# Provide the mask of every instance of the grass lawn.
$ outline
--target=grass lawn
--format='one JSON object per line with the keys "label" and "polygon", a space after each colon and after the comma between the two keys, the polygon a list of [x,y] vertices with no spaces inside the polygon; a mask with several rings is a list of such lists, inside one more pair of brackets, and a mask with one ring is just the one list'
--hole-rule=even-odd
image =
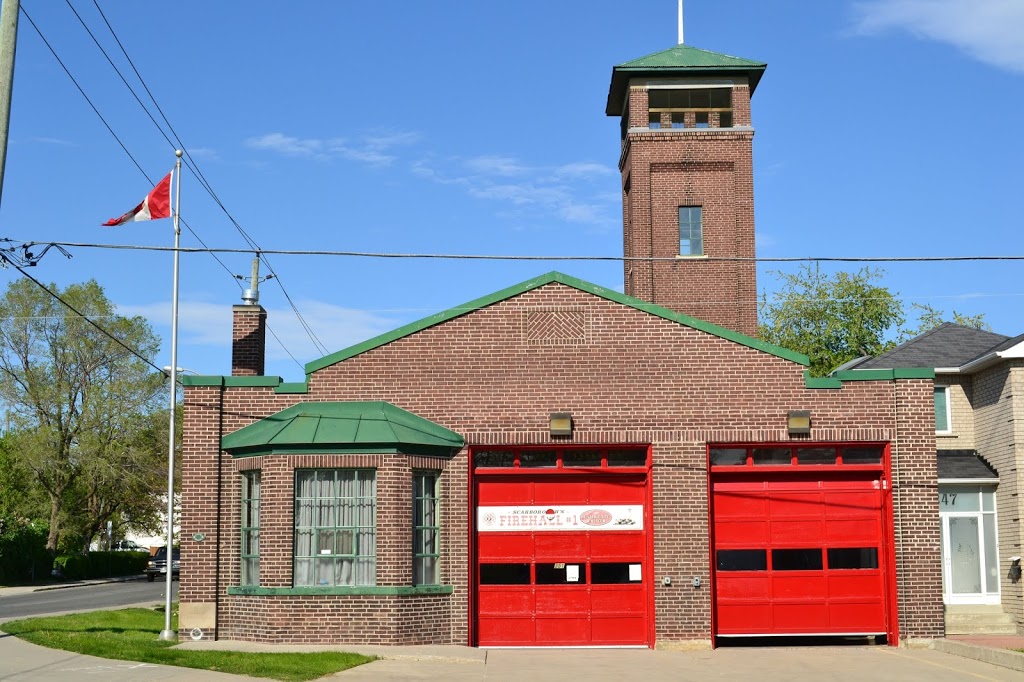
{"label": "grass lawn", "polygon": [[[27,641],[46,647],[71,651],[98,657],[209,670],[221,672],[290,681],[312,680],[372,661],[372,657],[340,652],[298,653],[248,653],[244,652],[177,650],[172,647],[174,643],[159,641],[158,636],[164,625],[164,611],[138,608],[11,621],[1,625],[4,631]],[[177,629],[174,621],[171,629]]]}

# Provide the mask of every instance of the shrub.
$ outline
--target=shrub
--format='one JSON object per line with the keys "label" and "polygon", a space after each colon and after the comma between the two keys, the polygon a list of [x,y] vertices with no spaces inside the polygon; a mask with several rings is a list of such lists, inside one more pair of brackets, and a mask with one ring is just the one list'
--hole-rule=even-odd
{"label": "shrub", "polygon": [[0,584],[19,583],[48,578],[51,566],[51,555],[46,551],[47,528],[43,525],[22,519],[0,518]]}
{"label": "shrub", "polygon": [[147,552],[130,552],[116,551],[114,552],[92,552],[88,554],[75,554],[58,556],[54,563],[64,577],[76,580],[141,574],[145,569],[149,556]]}

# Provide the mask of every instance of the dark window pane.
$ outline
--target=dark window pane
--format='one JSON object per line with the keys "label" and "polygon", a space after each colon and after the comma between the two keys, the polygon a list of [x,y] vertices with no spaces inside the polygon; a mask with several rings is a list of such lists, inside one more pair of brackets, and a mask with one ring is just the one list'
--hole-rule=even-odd
{"label": "dark window pane", "polygon": [[563,452],[563,466],[568,467],[579,467],[590,466],[597,467],[601,466],[601,452],[594,450],[568,450]]}
{"label": "dark window pane", "polygon": [[690,107],[695,108],[709,108],[711,105],[711,91],[707,89],[698,89],[694,90],[690,90]]}
{"label": "dark window pane", "polygon": [[668,108],[670,105],[671,90],[658,89],[648,90],[648,104],[649,108]]}
{"label": "dark window pane", "polygon": [[787,465],[791,464],[791,452],[789,448],[753,448],[753,461],[754,465]]}
{"label": "dark window pane", "polygon": [[[591,584],[620,584],[637,583],[641,582],[640,564],[634,563],[595,563],[591,565]],[[635,579],[631,579],[630,565],[635,566],[632,572]]]}
{"label": "dark window pane", "polygon": [[676,111],[671,113],[671,122],[673,128],[685,128],[685,116],[684,112]]}
{"label": "dark window pane", "polygon": [[880,464],[882,459],[883,446],[874,446],[872,447],[866,447],[844,448],[842,451],[843,464]]}
{"label": "dark window pane", "polygon": [[878,552],[877,548],[831,548],[827,549],[829,569],[878,569]]}
{"label": "dark window pane", "polygon": [[719,128],[729,128],[733,127],[733,117],[732,112],[719,112]]}
{"label": "dark window pane", "polygon": [[513,564],[480,564],[480,585],[521,585],[530,584],[530,565],[525,563],[517,563]]}
{"label": "dark window pane", "polygon": [[744,448],[722,448],[720,449],[711,449],[710,456],[712,465],[745,465],[748,451]]}
{"label": "dark window pane", "polygon": [[825,464],[835,464],[837,459],[837,452],[835,447],[830,448],[827,447],[823,448],[797,448],[797,462],[802,465]]}
{"label": "dark window pane", "polygon": [[767,570],[767,560],[766,549],[752,549],[750,550],[718,550],[716,554],[717,569],[721,571],[762,571]]}
{"label": "dark window pane", "polygon": [[522,451],[519,453],[520,467],[555,467],[557,464],[557,456],[555,451],[542,450],[536,451]]}
{"label": "dark window pane", "polygon": [[475,466],[480,467],[512,467],[514,463],[514,453],[510,451],[476,451],[474,455]]}
{"label": "dark window pane", "polygon": [[651,111],[653,112],[649,112],[649,128],[660,128],[660,113]]}
{"label": "dark window pane", "polygon": [[779,571],[814,570],[822,570],[823,566],[822,559],[822,552],[820,548],[811,549],[772,549],[772,569]]}
{"label": "dark window pane", "polygon": [[695,115],[695,122],[697,128],[707,128],[709,125],[709,112],[697,112]]}
{"label": "dark window pane", "polygon": [[731,108],[731,89],[725,88],[715,88],[710,90],[710,105],[714,108]]}
{"label": "dark window pane", "polygon": [[609,467],[646,466],[647,462],[647,453],[646,449],[628,449],[624,450],[609,450],[606,455]]}
{"label": "dark window pane", "polygon": [[[536,580],[536,584],[541,585],[564,584],[572,584],[585,582],[585,577],[582,564],[551,563],[543,564],[539,563],[535,565]],[[572,581],[570,578],[576,578]]]}

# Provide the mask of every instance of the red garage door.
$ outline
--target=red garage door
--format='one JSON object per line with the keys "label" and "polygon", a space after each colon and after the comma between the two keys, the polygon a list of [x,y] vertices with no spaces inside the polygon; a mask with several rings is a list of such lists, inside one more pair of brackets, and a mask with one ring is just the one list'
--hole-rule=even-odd
{"label": "red garage door", "polygon": [[[505,453],[510,460],[496,460],[490,451],[475,453],[476,539],[476,642],[481,646],[548,646],[649,645],[651,641],[648,476],[646,449],[629,451],[527,450]],[[546,465],[536,467],[538,456]]]}
{"label": "red garage door", "polygon": [[716,449],[712,450],[712,523],[715,579],[715,631],[717,636],[802,635],[889,635],[895,643],[895,619],[890,617],[890,603],[893,592],[890,558],[891,524],[887,524],[889,494],[882,447],[850,446],[844,455],[843,447],[817,446],[798,447],[761,447],[717,449],[734,454],[717,458],[733,461],[716,465]]}

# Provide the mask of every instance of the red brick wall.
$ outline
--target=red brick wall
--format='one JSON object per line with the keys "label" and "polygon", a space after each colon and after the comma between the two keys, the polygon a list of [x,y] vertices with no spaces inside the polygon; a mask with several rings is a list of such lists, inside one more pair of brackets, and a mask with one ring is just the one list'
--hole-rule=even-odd
{"label": "red brick wall", "polygon": [[235,305],[233,309],[232,352],[232,376],[263,376],[265,364],[266,311],[259,305]]}
{"label": "red brick wall", "polygon": [[[647,131],[647,91],[641,88],[630,89],[630,121],[632,128],[624,142],[621,166],[624,184],[629,178],[630,190],[624,210],[624,252],[627,257],[673,258],[679,254],[678,206],[703,206],[704,255],[708,257],[755,257],[752,151],[753,131],[729,129],[696,129]],[[755,262],[723,262],[691,257],[670,261],[641,262],[627,261],[624,266],[625,293],[754,337],[757,333],[756,269]],[[733,89],[734,125],[750,126],[749,90],[743,85]]]}
{"label": "red brick wall", "polygon": [[[225,388],[223,434],[303,400],[384,400],[461,433],[469,444],[546,443],[549,412],[571,410],[576,427],[571,443],[652,443],[653,473],[655,576],[673,575],[673,586],[655,586],[657,639],[661,642],[710,638],[706,443],[786,441],[785,412],[798,408],[812,411],[812,440],[892,442],[895,498],[898,502],[897,562],[900,572],[900,616],[903,636],[928,637],[942,635],[941,583],[930,380],[849,382],[840,390],[807,390],[802,366],[562,285],[550,284],[401,339],[312,374],[305,396],[276,395],[268,388]],[[390,622],[394,611],[424,601],[436,609],[416,636],[462,644],[468,642],[469,482],[464,453],[447,463],[443,476],[443,582],[455,586],[451,597],[407,598],[227,597],[226,586],[237,584],[239,478],[233,462],[217,450],[215,404],[219,389],[187,388],[184,448],[181,603],[219,599],[221,631],[255,638],[250,610],[288,605],[298,641],[314,636],[299,619],[351,620],[365,631]],[[379,490],[378,535],[397,538],[378,571],[378,585],[408,585],[410,496],[405,482],[413,464],[391,467],[385,454],[383,479],[397,493],[391,506]],[[264,457],[263,495],[272,495],[270,485],[280,486],[280,539],[269,541],[280,581],[290,569],[290,478],[276,475],[270,457]],[[543,333],[527,322],[531,314],[558,315],[558,311],[572,313]],[[216,498],[218,474],[227,482],[220,487],[224,505],[218,525]],[[262,634],[269,641],[290,639],[281,629]],[[221,537],[220,579],[216,570],[215,537]],[[199,529],[209,536],[203,544],[186,540]],[[364,604],[379,604],[384,615],[364,610]],[[373,634],[400,642],[406,634]],[[703,587],[694,590],[687,580],[699,576]],[[559,333],[572,343],[557,343]]]}

